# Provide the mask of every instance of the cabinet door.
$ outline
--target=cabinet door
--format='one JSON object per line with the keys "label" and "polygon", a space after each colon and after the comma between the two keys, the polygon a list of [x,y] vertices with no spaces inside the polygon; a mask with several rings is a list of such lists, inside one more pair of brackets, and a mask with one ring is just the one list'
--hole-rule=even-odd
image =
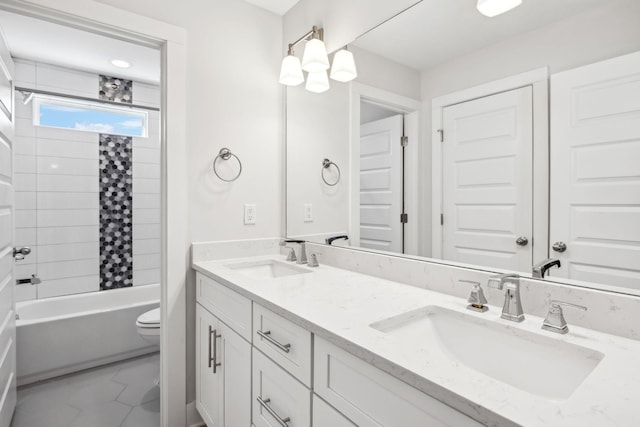
{"label": "cabinet door", "polygon": [[231,427],[242,427],[251,425],[251,345],[238,334],[223,323],[219,321],[219,335],[216,358],[221,365],[223,392],[223,401],[222,414],[220,418],[222,426]]}
{"label": "cabinet door", "polygon": [[356,426],[336,410],[314,394],[313,397],[313,406],[312,417],[313,421],[312,425],[316,427],[323,427],[327,426],[336,427],[354,427]]}
{"label": "cabinet door", "polygon": [[220,338],[219,321],[211,314],[197,303],[196,311],[196,407],[208,427],[221,427],[222,389],[222,374],[219,366],[215,366],[216,362],[214,350],[217,350],[217,343],[213,341]]}

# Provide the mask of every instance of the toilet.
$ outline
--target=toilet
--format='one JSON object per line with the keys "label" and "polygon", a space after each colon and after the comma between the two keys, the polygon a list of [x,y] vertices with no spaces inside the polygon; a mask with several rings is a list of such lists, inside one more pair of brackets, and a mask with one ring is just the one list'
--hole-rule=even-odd
{"label": "toilet", "polygon": [[160,345],[160,308],[156,308],[140,315],[136,322],[137,332],[143,339],[152,344],[156,345]]}

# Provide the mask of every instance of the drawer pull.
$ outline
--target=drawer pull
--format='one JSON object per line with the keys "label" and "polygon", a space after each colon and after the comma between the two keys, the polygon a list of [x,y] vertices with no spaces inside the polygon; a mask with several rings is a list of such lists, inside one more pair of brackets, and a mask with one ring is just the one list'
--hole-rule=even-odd
{"label": "drawer pull", "polygon": [[282,351],[286,353],[290,353],[291,344],[282,344],[275,340],[270,336],[271,332],[269,331],[264,331],[258,330],[257,333],[259,336],[263,338],[270,343],[275,346]]}
{"label": "drawer pull", "polygon": [[[221,363],[217,362],[217,339],[222,337],[218,333],[217,335],[217,330],[209,326],[209,357],[208,366],[210,369],[213,365],[213,373],[215,374],[217,370],[217,367],[221,366]],[[213,351],[212,348],[212,343],[213,345]]]}
{"label": "drawer pull", "polygon": [[267,404],[270,402],[270,398],[264,399],[264,400],[259,396],[258,395],[257,400],[262,407],[273,417],[277,420],[281,427],[289,427],[287,423],[291,421],[290,417],[282,418]]}

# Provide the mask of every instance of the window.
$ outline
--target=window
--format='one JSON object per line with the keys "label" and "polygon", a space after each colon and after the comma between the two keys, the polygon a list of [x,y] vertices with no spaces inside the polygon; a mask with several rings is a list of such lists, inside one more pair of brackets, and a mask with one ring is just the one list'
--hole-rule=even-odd
{"label": "window", "polygon": [[72,100],[50,96],[34,95],[33,104],[33,125],[81,131],[137,137],[148,137],[148,112],[124,106],[110,105],[81,100]]}

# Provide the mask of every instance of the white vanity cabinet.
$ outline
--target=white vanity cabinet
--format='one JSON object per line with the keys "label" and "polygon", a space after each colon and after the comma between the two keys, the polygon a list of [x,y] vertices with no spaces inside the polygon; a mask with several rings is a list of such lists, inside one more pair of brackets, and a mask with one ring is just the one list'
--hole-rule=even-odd
{"label": "white vanity cabinet", "polygon": [[394,427],[398,426],[409,427],[477,427],[481,424],[317,336],[299,325],[250,300],[227,287],[198,273],[197,277],[196,394],[196,406],[208,427],[311,427]]}

